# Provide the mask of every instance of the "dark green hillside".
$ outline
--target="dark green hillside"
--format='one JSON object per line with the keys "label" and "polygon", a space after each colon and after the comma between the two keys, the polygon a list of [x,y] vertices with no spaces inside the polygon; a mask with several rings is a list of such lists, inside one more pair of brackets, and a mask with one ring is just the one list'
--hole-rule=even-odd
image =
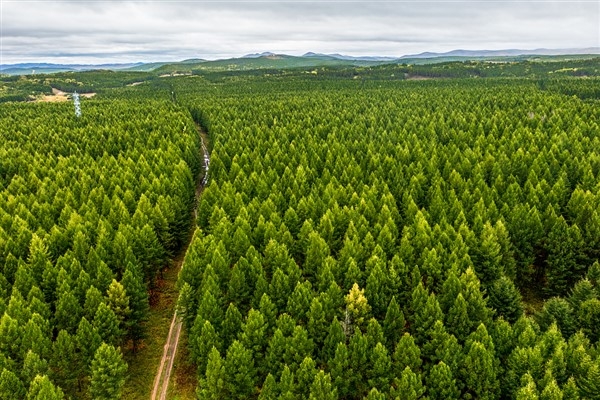
{"label": "dark green hillside", "polygon": [[196,63],[189,63],[189,62],[164,65],[154,71],[159,74],[167,73],[204,72],[233,71],[246,71],[260,69],[282,69],[299,68],[334,67],[369,66],[385,64],[390,62],[378,61],[348,60],[344,60],[328,57],[300,57],[285,55],[273,55],[250,58],[238,58],[210,61],[203,61]]}

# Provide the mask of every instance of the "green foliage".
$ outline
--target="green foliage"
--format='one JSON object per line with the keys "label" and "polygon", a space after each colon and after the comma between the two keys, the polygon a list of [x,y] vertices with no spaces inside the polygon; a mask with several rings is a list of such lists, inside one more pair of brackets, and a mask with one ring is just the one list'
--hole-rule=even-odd
{"label": "green foliage", "polygon": [[[383,79],[383,71],[432,76],[500,75],[528,69],[531,74],[548,74],[548,64],[488,65],[476,62],[468,64],[446,64],[427,68],[400,66],[363,71],[360,80],[298,74],[244,77],[237,74],[210,77],[220,84],[208,87],[185,78],[172,79],[179,99],[193,109],[211,135],[211,183],[205,188],[200,205],[199,224],[204,234],[193,243],[180,278],[192,309],[214,324],[216,334],[230,343],[240,339],[254,361],[256,392],[271,397],[284,378],[287,396],[309,396],[306,359],[329,376],[339,398],[360,398],[371,395],[447,398],[510,398],[529,387],[520,380],[529,371],[538,396],[553,396],[552,380],[563,393],[571,375],[577,387],[598,355],[588,340],[577,346],[565,344],[573,334],[593,340],[593,293],[587,283],[578,283],[586,274],[594,287],[596,268],[589,268],[598,255],[596,219],[598,160],[597,109],[592,105],[520,79],[410,81]],[[249,322],[265,337],[250,341]],[[214,261],[216,251],[228,262]],[[264,322],[254,325],[259,310]],[[573,292],[568,299],[552,297]],[[584,303],[588,312],[578,313]]]}
{"label": "green foliage", "polygon": [[199,386],[197,390],[198,399],[214,400],[221,399],[225,396],[225,372],[222,359],[217,349],[214,346],[209,352],[205,376],[204,378],[200,379]]}
{"label": "green foliage", "polygon": [[420,376],[415,374],[408,366],[402,372],[400,376],[396,378],[390,393],[393,398],[398,399],[416,400],[422,397],[425,392]]}
{"label": "green foliage", "polygon": [[[87,380],[94,357],[106,344],[137,347],[143,339],[150,291],[159,271],[188,237],[194,201],[194,180],[200,169],[200,145],[194,121],[209,131],[211,158],[209,181],[198,203],[197,228],[181,271],[179,310],[188,331],[191,355],[199,366],[199,398],[397,397],[464,398],[564,397],[592,396],[598,358],[597,345],[600,218],[597,213],[599,165],[598,109],[593,101],[597,79],[566,78],[575,74],[598,75],[594,60],[502,63],[470,62],[318,70],[316,75],[293,71],[200,73],[204,76],[157,78],[131,88],[101,90],[100,86],[122,86],[127,79],[146,79],[147,75],[73,74],[75,81],[23,79],[43,91],[49,85],[99,89],[100,100],[83,100],[83,117],[75,119],[70,104],[8,104],[0,110],[0,359],[0,367],[22,380],[24,398],[30,381],[45,374],[69,397],[89,397]],[[462,79],[409,81],[410,77],[466,77]],[[494,78],[527,74],[535,80]]]}
{"label": "green foliage", "polygon": [[27,400],[61,400],[65,398],[63,393],[61,389],[56,387],[50,380],[46,375],[37,375],[32,381],[27,394]]}
{"label": "green foliage", "polygon": [[224,361],[224,385],[226,398],[233,398],[242,399],[247,398],[253,394],[255,390],[256,371],[251,350],[245,348],[243,344],[236,340],[232,344],[227,351],[227,355]]}
{"label": "green foliage", "polygon": [[93,323],[94,328],[96,329],[103,342],[110,344],[115,345],[119,342],[122,332],[119,328],[119,322],[118,318],[112,309],[111,309],[104,303],[100,303],[96,312]]}
{"label": "green foliage", "polygon": [[428,397],[432,399],[458,399],[460,394],[450,368],[442,361],[432,367],[426,380],[427,382]]}
{"label": "green foliage", "polygon": [[502,276],[493,283],[489,290],[489,306],[496,311],[496,315],[503,318],[512,323],[516,322],[523,312],[523,307],[520,293],[512,281],[505,276]]}
{"label": "green foliage", "polygon": [[0,392],[1,398],[9,400],[13,400],[22,399],[25,397],[25,388],[22,383],[18,376],[11,371],[5,368],[4,367],[0,375]]}
{"label": "green foliage", "polygon": [[90,393],[95,399],[110,400],[119,399],[121,395],[121,390],[125,381],[125,374],[127,370],[127,363],[122,359],[122,355],[119,349],[107,344],[103,343],[97,350],[91,365],[90,388]]}
{"label": "green foliage", "polygon": [[[21,378],[26,390],[37,375],[46,376],[30,394],[30,398],[54,398],[56,393],[72,398],[88,398],[91,386],[87,377],[92,375],[91,364],[102,343],[136,348],[144,338],[144,323],[147,318],[149,302],[148,287],[153,287],[157,272],[187,236],[194,193],[194,175],[200,170],[199,140],[193,121],[187,112],[167,102],[149,100],[129,101],[101,101],[82,99],[83,117],[75,119],[71,103],[49,103],[5,104],[0,113],[0,224],[0,360],[11,358],[10,364],[0,361],[0,365]],[[67,76],[25,78],[17,86],[38,85],[39,92],[47,92],[42,87],[76,87],[78,91],[102,89],[94,84],[124,86],[123,81],[135,77],[103,73],[88,73],[86,83]],[[6,94],[0,88],[0,99]],[[18,392],[21,399],[27,394]]]}
{"label": "green foliage", "polygon": [[321,370],[315,376],[313,383],[311,384],[310,391],[309,400],[336,400],[338,397],[336,388],[332,385],[330,375]]}
{"label": "green foliage", "polygon": [[126,318],[124,321],[127,333],[126,337],[132,341],[134,351],[136,350],[138,342],[146,338],[145,323],[147,321],[149,312],[149,299],[146,286],[143,281],[143,277],[138,268],[130,263],[126,268],[121,283],[129,301],[129,313],[122,313]]}

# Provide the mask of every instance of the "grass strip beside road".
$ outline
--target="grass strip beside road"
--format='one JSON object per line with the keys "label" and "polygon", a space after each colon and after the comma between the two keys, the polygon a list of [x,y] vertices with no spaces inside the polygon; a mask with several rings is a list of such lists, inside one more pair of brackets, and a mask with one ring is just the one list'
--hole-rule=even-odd
{"label": "grass strip beside road", "polygon": [[[129,365],[128,376],[123,392],[122,399],[126,400],[149,399],[152,391],[155,375],[162,356],[165,342],[169,332],[170,323],[173,316],[173,312],[178,297],[178,293],[176,284],[179,270],[177,264],[164,271],[163,277],[157,280],[157,286],[155,290],[155,302],[151,307],[149,319],[147,323],[147,337],[143,342],[135,355],[130,349],[125,350],[125,359]],[[182,377],[181,382],[190,382],[194,385],[190,388],[179,385],[180,379],[179,375],[182,371],[178,367],[176,371],[178,384],[170,392],[170,398],[177,399],[193,399],[195,384],[195,375],[189,379]],[[180,343],[180,351],[187,346],[187,341]],[[180,389],[182,393],[191,393],[192,397],[179,395]],[[178,360],[182,354],[178,352]]]}

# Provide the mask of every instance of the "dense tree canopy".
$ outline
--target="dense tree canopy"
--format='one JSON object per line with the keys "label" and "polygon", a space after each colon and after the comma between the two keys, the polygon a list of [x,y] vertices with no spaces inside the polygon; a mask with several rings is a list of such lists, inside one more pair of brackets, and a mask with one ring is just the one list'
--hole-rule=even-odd
{"label": "dense tree canopy", "polygon": [[[199,226],[180,275],[182,294],[180,301],[191,336],[191,353],[199,368],[199,392],[204,393],[217,372],[209,368],[210,356],[220,356],[219,375],[225,384],[239,381],[245,397],[267,397],[289,393],[300,397],[379,398],[526,398],[534,393],[543,398],[559,398],[563,392],[591,390],[590,377],[597,361],[598,287],[592,267],[600,248],[598,240],[599,109],[595,104],[541,90],[526,81],[452,81],[391,83],[360,88],[360,83],[310,83],[306,80],[279,87],[271,81],[214,87],[204,102],[196,96],[208,89],[181,86],[179,97],[210,130],[212,140],[211,179],[199,204]],[[521,293],[538,300],[548,300],[539,314]],[[243,372],[225,367],[234,354]]]}
{"label": "dense tree canopy", "polygon": [[[198,398],[326,399],[593,398],[598,394],[600,301],[600,135],[597,78],[564,78],[577,72],[547,63],[490,64],[474,62],[425,67],[396,65],[369,69],[239,73],[151,79],[144,85],[103,91],[97,100],[85,100],[82,118],[74,118],[71,104],[5,104],[0,113],[0,398],[118,398],[126,373],[120,348],[135,350],[143,338],[155,276],[187,239],[193,218],[195,179],[200,171],[200,142],[194,122],[211,136],[209,181],[197,206],[197,226],[181,272],[178,310],[188,330],[190,357],[198,369]],[[97,72],[65,83],[66,87],[122,86],[128,79],[146,79],[138,74],[120,76]],[[21,95],[29,93],[31,84],[46,92],[51,81],[23,79]],[[586,74],[594,75],[598,66],[588,61],[573,61]],[[514,79],[517,74],[536,79]]]}
{"label": "dense tree canopy", "polygon": [[97,350],[106,345],[133,347],[144,337],[144,324],[148,311],[148,289],[153,286],[156,275],[187,235],[194,192],[194,177],[199,172],[198,136],[189,113],[167,103],[144,101],[130,103],[122,101],[84,103],[83,117],[74,118],[72,104],[5,104],[0,111],[0,297],[0,390],[8,389],[19,398],[62,398],[63,391],[69,398],[85,396],[89,379],[98,387],[92,366]]}

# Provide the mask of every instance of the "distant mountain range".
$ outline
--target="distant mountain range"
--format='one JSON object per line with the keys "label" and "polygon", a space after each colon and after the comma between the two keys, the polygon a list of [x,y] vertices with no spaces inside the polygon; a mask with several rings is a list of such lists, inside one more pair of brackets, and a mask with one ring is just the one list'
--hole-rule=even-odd
{"label": "distant mountain range", "polygon": [[268,52],[247,54],[243,57],[219,60],[190,59],[178,62],[128,63],[93,64],[94,65],[80,64],[24,63],[0,65],[0,74],[14,75],[39,74],[74,71],[96,70],[101,69],[119,71],[152,71],[157,70],[167,72],[196,69],[215,70],[241,70],[273,68],[315,67],[340,65],[351,66],[370,66],[396,62],[400,63],[417,64],[453,61],[478,60],[505,58],[512,58],[525,59],[538,56],[571,56],[600,55],[600,46],[589,48],[553,49],[543,49],[525,50],[517,49],[495,50],[455,50],[443,53],[427,52],[399,57],[367,56],[353,56],[338,54],[327,54],[308,52],[301,56],[293,56]]}
{"label": "distant mountain range", "polygon": [[89,71],[92,70],[110,70],[114,71],[125,70],[150,71],[165,64],[166,63],[146,63],[138,62],[136,63],[118,63],[96,64],[65,64],[43,63],[28,63],[6,64],[0,64],[0,74],[15,75],[43,74],[63,72]]}
{"label": "distant mountain range", "polygon": [[575,48],[567,49],[543,49],[545,48],[530,50],[515,49],[495,50],[465,50],[459,49],[443,53],[427,52],[411,55],[404,55],[398,59],[415,58],[427,58],[450,57],[473,57],[477,58],[484,57],[503,57],[529,55],[544,55],[548,56],[565,55],[600,54],[600,47],[592,47],[579,49]]}
{"label": "distant mountain range", "polygon": [[393,61],[398,59],[398,57],[369,56],[352,56],[337,54],[325,54],[309,52],[301,56],[304,57],[328,58],[340,60],[355,61]]}

